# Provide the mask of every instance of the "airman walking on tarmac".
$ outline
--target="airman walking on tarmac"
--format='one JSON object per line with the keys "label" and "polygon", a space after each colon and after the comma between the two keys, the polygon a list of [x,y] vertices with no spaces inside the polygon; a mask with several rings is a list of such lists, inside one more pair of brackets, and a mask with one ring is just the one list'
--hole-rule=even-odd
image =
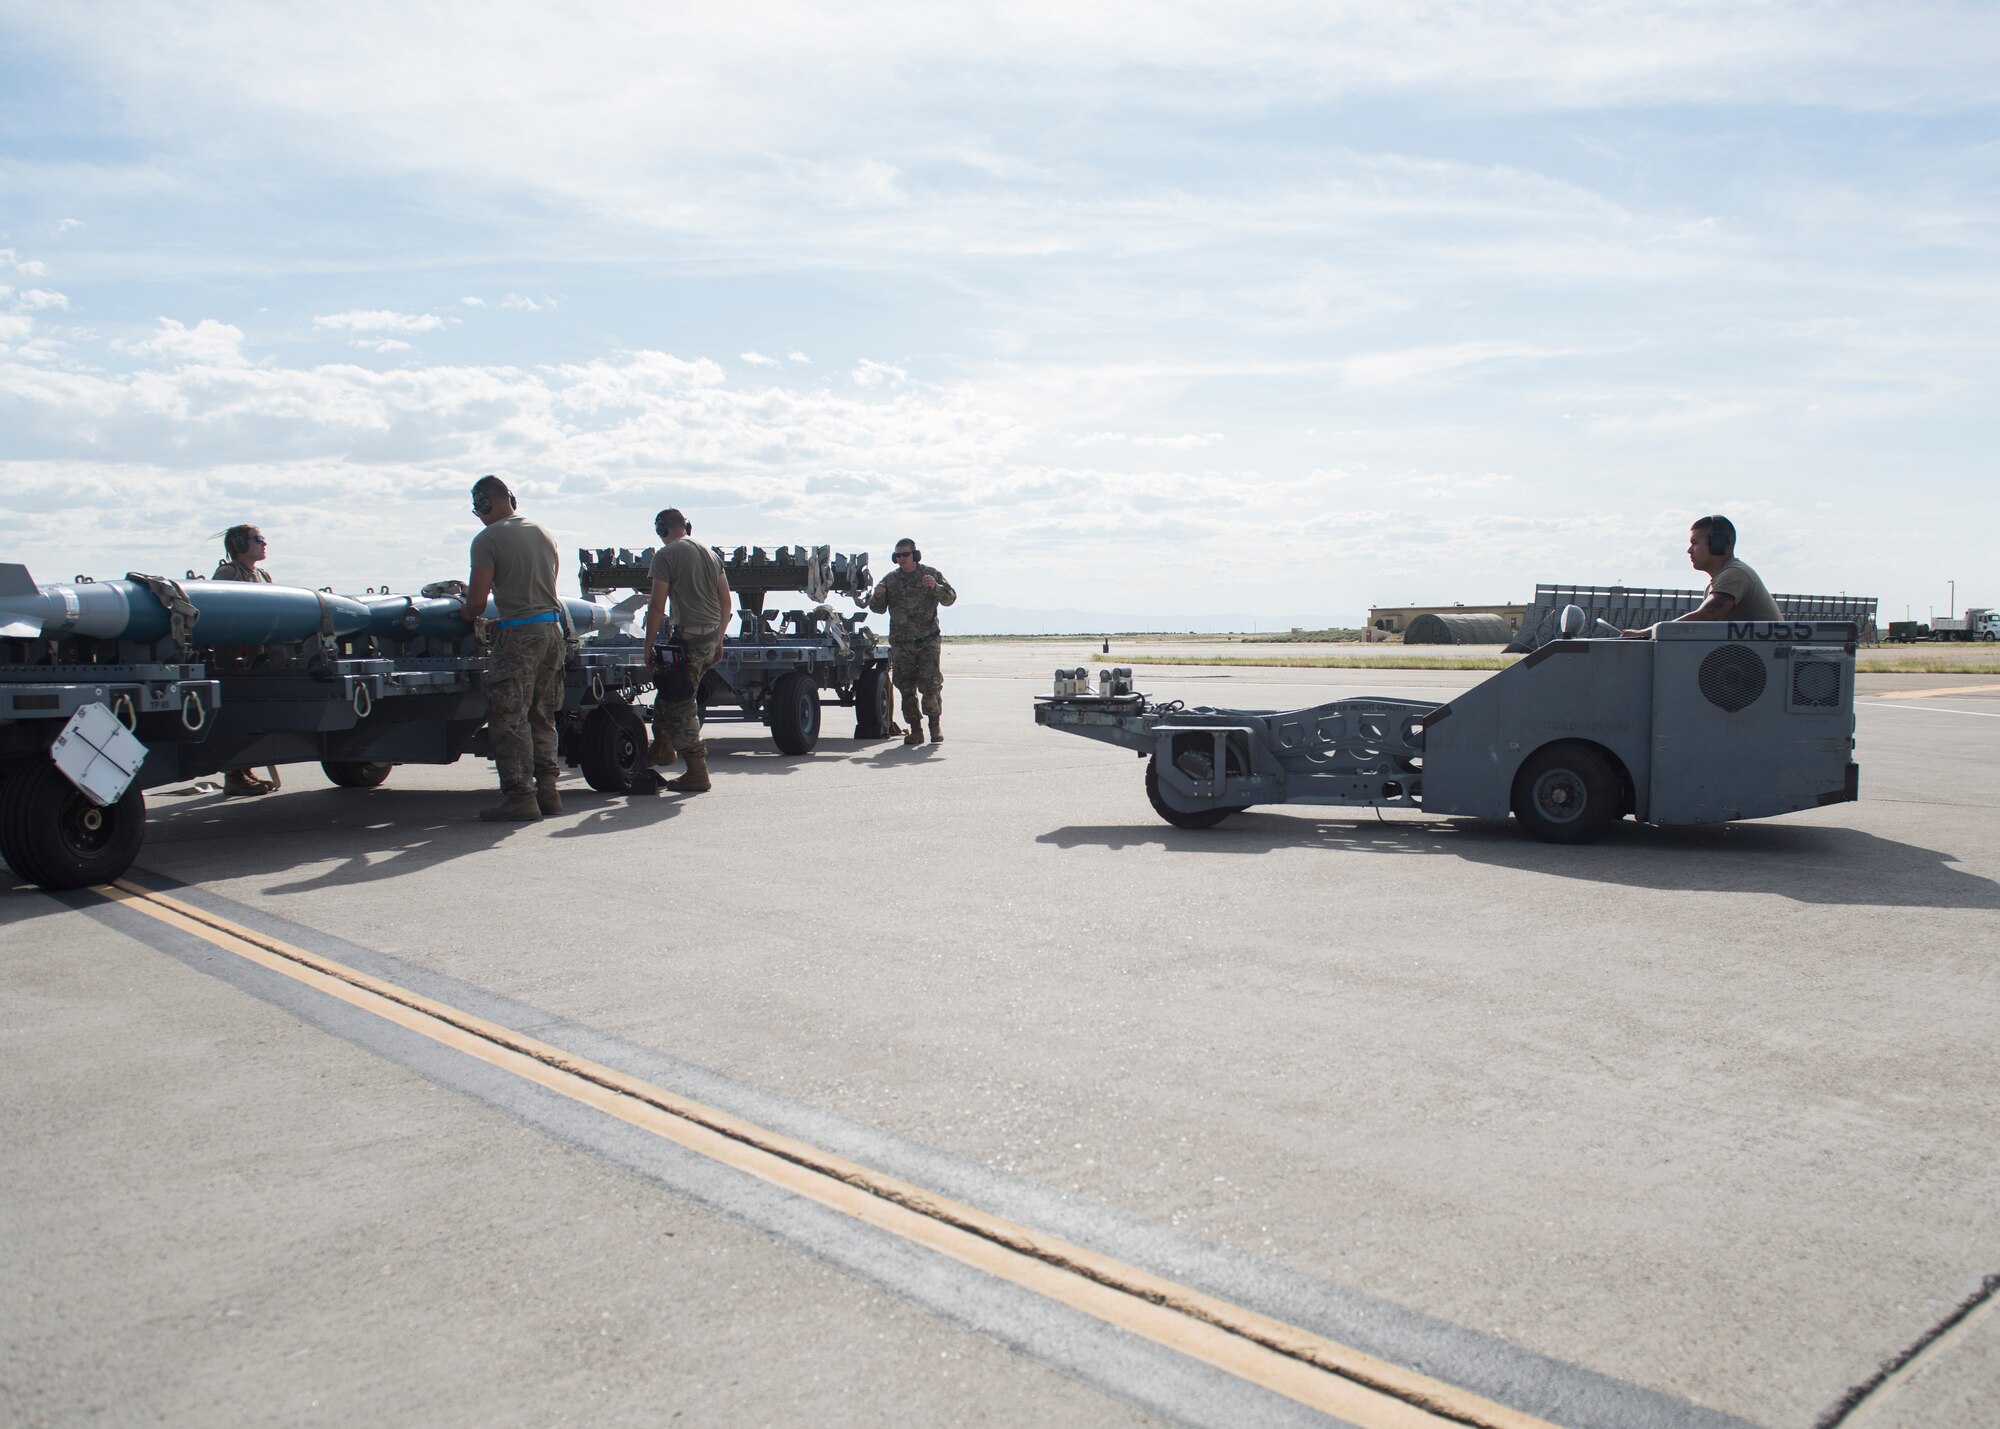
{"label": "airman walking on tarmac", "polygon": [[462,614],[470,622],[482,616],[490,592],[497,606],[494,647],[486,682],[489,736],[501,786],[502,803],[480,811],[486,821],[532,821],[563,811],[559,794],[555,713],[560,700],[567,641],[562,610],[556,591],[559,560],[553,536],[543,527],[518,516],[518,501],[503,479],[487,474],[472,487],[473,508],[484,527],[471,542],[471,573]]}
{"label": "airman walking on tarmac", "polygon": [[942,685],[938,607],[955,604],[956,592],[938,569],[921,564],[921,552],[910,538],[899,539],[892,556],[896,568],[881,579],[861,602],[872,612],[890,614],[891,679],[902,697],[903,715],[909,727],[903,741],[911,746],[923,742],[922,722],[928,718],[931,743],[941,743]]}

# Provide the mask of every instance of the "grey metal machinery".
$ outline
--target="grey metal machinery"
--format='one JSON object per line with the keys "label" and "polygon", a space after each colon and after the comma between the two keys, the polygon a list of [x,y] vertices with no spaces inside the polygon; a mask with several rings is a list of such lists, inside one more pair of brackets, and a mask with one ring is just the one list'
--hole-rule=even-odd
{"label": "grey metal machinery", "polygon": [[[834,593],[860,597],[872,587],[867,553],[841,554],[826,546],[714,549],[739,604],[738,627],[727,636],[723,658],[708,672],[697,694],[704,722],[735,719],[765,723],[782,753],[809,754],[819,738],[824,696],[856,710],[856,738],[882,738],[889,711],[888,651],[859,613],[841,617],[824,603]],[[579,551],[579,580],[584,595],[624,590],[635,593],[617,608],[622,612],[641,608],[651,587],[652,550],[606,549]],[[773,614],[765,609],[773,593],[803,593],[816,607]],[[664,645],[656,659],[673,658]]]}
{"label": "grey metal machinery", "polygon": [[1293,711],[1239,711],[1156,703],[1132,690],[1129,669],[1104,670],[1094,691],[1084,670],[1058,672],[1055,694],[1036,699],[1036,723],[1135,750],[1147,760],[1146,791],[1157,813],[1180,828],[1206,828],[1245,808],[1278,803],[1388,807],[1497,819],[1510,814],[1534,837],[1561,844],[1591,841],[1624,815],[1658,825],[1700,824],[1769,816],[1855,799],[1853,684],[1856,628],[1849,622],[1718,622],[1661,624],[1649,639],[1581,638],[1584,612],[1572,607],[1556,640],[1444,704],[1363,696]]}
{"label": "grey metal machinery", "polygon": [[[0,856],[21,875],[46,887],[79,887],[116,878],[135,859],[144,837],[144,790],[229,769],[317,760],[335,785],[364,789],[383,783],[396,763],[444,763],[485,751],[487,661],[449,582],[414,596],[372,592],[359,597],[274,585],[149,577],[39,585],[21,564],[0,564]],[[567,600],[564,615],[579,641],[567,659],[558,725],[564,753],[598,787],[621,787],[645,767],[645,730],[628,699],[645,687],[645,660],[635,652],[581,641],[610,626],[611,611],[585,601]]]}

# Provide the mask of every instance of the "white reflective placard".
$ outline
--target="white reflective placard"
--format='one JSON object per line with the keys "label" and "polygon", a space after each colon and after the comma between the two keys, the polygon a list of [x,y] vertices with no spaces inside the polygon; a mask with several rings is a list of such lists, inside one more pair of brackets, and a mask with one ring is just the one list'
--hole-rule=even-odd
{"label": "white reflective placard", "polygon": [[49,750],[56,766],[78,789],[100,807],[115,803],[124,794],[146,757],[147,749],[103,703],[94,703],[79,707]]}

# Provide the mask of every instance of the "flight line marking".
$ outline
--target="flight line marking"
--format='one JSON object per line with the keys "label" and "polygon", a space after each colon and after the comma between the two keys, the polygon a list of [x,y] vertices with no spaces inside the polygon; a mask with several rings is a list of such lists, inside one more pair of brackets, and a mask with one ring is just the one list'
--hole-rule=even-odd
{"label": "flight line marking", "polygon": [[677,1094],[123,879],[93,892],[364,1011],[749,1175],[1288,1398],[1367,1429],[1429,1429],[1446,1424],[1491,1429],[1553,1429],[1549,1422],[1281,1321],[985,1212]]}
{"label": "flight line marking", "polygon": [[2000,693],[2000,683],[1989,682],[1985,684],[1887,692],[1863,696],[1866,700],[1907,700],[1980,693]]}

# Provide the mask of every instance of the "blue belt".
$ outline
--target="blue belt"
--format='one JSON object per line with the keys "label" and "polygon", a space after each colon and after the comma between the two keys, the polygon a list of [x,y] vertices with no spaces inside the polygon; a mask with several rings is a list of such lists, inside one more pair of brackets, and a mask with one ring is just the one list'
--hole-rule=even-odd
{"label": "blue belt", "polygon": [[551,611],[531,616],[498,621],[495,628],[501,630],[541,623],[558,621],[558,616],[556,612]]}

